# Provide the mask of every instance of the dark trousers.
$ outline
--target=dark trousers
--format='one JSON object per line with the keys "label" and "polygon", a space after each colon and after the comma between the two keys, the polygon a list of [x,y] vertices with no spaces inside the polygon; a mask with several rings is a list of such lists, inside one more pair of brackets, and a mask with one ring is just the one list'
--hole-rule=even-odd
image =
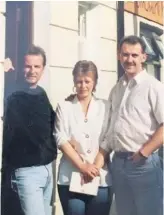
{"label": "dark trousers", "polygon": [[11,175],[13,170],[9,168],[2,168],[3,170],[1,176],[1,215],[23,215],[23,212],[22,212],[20,203],[19,198],[16,192],[15,193],[11,187]]}
{"label": "dark trousers", "polygon": [[112,201],[112,195],[113,197],[112,191],[110,187],[101,187],[99,188],[97,196],[93,196],[89,195],[76,193],[72,192],[69,192],[69,186],[62,185],[58,185],[58,191],[61,203],[63,209],[64,215],[109,215],[110,208]]}

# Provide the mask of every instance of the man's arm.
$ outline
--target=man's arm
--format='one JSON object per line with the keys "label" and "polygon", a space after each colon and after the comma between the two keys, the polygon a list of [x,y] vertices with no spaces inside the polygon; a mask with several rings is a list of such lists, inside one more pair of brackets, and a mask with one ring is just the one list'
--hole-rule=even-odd
{"label": "man's arm", "polygon": [[95,159],[94,163],[97,167],[99,169],[103,167],[107,158],[107,155],[109,155],[111,151],[109,147],[108,141],[108,132],[110,125],[111,116],[112,112],[111,108],[112,102],[112,91],[109,96],[109,98],[105,105],[105,112],[104,117],[103,124],[101,132],[99,139],[99,144],[100,146],[99,151]]}
{"label": "man's arm", "polygon": [[164,128],[163,123],[156,131],[153,135],[151,139],[145,143],[143,147],[141,148],[140,152],[143,156],[147,157],[162,146],[163,144],[163,130]]}
{"label": "man's arm", "polygon": [[98,153],[96,157],[94,162],[95,166],[99,169],[103,167],[105,163],[105,161],[107,157],[108,151],[107,153],[104,149],[100,148]]}
{"label": "man's arm", "polygon": [[158,82],[155,86],[154,84],[150,89],[149,94],[149,103],[150,101],[152,111],[155,118],[159,125],[159,126],[156,130],[152,136],[143,146],[140,150],[141,155],[147,157],[155,151],[160,148],[160,147],[163,143],[163,127],[164,129],[163,120],[163,110],[164,106],[163,101],[163,96],[164,86],[163,84]]}
{"label": "man's arm", "polygon": [[11,149],[10,145],[11,146],[13,135],[14,137],[15,128],[17,123],[17,119],[14,114],[14,113],[17,108],[17,103],[14,96],[10,96],[7,101],[6,107],[4,111],[5,113],[3,119],[4,117],[3,128],[3,140],[2,157],[2,162],[4,167],[8,162],[7,163],[8,157],[9,152]]}

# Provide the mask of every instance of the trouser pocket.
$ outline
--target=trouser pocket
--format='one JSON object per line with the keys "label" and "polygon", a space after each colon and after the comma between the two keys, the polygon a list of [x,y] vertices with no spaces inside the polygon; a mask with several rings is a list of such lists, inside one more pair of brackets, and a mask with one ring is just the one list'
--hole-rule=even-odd
{"label": "trouser pocket", "polygon": [[154,153],[150,156],[152,156],[152,164],[155,170],[156,174],[156,180],[158,184],[158,185],[161,189],[162,191],[163,183],[163,174],[161,166],[160,161],[159,155],[157,153]]}
{"label": "trouser pocket", "polygon": [[11,184],[11,189],[15,192],[17,192],[17,183],[15,173],[15,172],[14,170],[11,174],[10,182]]}

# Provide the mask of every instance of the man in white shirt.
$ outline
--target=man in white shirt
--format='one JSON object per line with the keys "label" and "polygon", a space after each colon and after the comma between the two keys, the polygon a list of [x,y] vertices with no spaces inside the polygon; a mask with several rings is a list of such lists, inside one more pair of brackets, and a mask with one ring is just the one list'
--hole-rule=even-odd
{"label": "man in white shirt", "polygon": [[106,134],[102,142],[100,151],[94,163],[99,167],[103,164],[105,156],[111,151],[115,151],[111,167],[114,190],[116,197],[116,202],[118,215],[162,215],[162,171],[157,151],[163,145],[163,96],[164,88],[163,84],[147,73],[143,66],[146,60],[145,46],[142,40],[136,36],[128,36],[121,40],[119,48],[119,59],[125,72],[123,76],[112,90],[109,97],[110,107],[109,125],[106,129]]}

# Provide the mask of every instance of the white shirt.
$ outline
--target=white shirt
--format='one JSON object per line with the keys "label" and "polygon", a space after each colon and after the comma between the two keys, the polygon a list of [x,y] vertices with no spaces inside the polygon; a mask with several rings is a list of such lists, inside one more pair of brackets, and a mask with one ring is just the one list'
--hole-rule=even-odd
{"label": "white shirt", "polygon": [[[93,96],[89,105],[87,116],[85,117],[83,112],[82,107],[76,96],[72,102],[65,101],[58,105],[56,112],[57,118],[56,116],[55,132],[55,136],[59,147],[64,144],[69,140],[74,139],[78,144],[76,149],[79,154],[83,157],[83,159],[93,163],[96,156],[99,150],[99,141],[104,119],[104,117],[107,107],[107,101],[94,98]],[[58,184],[69,185],[71,177],[72,171],[78,171],[77,168],[63,155],[60,161],[58,177]],[[107,169],[100,169],[100,186],[107,186],[111,185],[111,180]]]}
{"label": "white shirt", "polygon": [[164,105],[163,101],[164,89],[164,85],[144,70],[138,74],[132,79],[128,83],[125,74],[119,81],[112,90],[109,97],[110,113],[109,117],[110,121],[110,124],[107,129],[106,136],[101,143],[102,148],[107,151],[111,150],[118,151],[128,151],[135,152],[139,150],[146,141],[148,141],[154,133],[161,123],[163,123],[163,117]]}

